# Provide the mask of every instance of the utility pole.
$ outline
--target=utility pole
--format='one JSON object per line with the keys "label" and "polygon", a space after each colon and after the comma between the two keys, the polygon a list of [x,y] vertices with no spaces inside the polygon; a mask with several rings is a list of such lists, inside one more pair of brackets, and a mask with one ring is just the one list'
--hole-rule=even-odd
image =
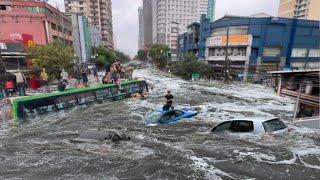
{"label": "utility pole", "polygon": [[228,52],[229,44],[229,25],[227,28],[227,36],[225,50],[225,82],[227,83],[229,82],[230,68],[230,61],[228,56],[229,56]]}

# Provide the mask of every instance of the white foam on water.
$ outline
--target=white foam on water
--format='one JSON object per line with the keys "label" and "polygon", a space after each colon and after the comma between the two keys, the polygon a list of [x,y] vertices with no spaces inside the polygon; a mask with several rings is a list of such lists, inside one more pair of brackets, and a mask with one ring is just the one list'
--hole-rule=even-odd
{"label": "white foam on water", "polygon": [[206,179],[218,180],[222,180],[224,178],[220,177],[223,176],[228,177],[232,179],[236,179],[227,173],[213,166],[208,164],[203,158],[201,158],[194,156],[190,156],[189,159],[190,159],[194,162],[193,166],[196,170],[200,170],[206,173]]}

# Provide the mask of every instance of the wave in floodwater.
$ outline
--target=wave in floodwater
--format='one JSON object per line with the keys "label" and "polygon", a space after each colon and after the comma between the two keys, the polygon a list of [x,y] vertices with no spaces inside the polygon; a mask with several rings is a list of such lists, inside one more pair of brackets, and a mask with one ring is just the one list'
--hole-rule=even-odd
{"label": "wave in floodwater", "polygon": [[[294,130],[286,136],[270,140],[264,140],[259,136],[251,136],[239,134],[223,134],[217,135],[209,132],[212,127],[223,120],[238,117],[272,115],[282,117],[289,125],[294,103],[288,99],[276,97],[272,94],[272,90],[259,85],[237,83],[228,85],[217,82],[191,82],[172,77],[152,69],[145,69],[134,72],[135,77],[145,77],[151,88],[149,97],[144,100],[129,99],[121,101],[90,106],[59,114],[53,114],[27,123],[18,128],[0,132],[0,177],[4,179],[320,179],[320,131],[306,128],[291,126]],[[167,90],[171,90],[175,97],[175,106],[180,107],[188,106],[197,110],[200,114],[190,120],[152,127],[145,127],[144,116],[155,108],[161,106],[164,102],[164,95]],[[97,143],[75,143],[70,141],[86,130],[99,128],[112,129],[125,132],[133,140],[116,143],[108,141]]]}

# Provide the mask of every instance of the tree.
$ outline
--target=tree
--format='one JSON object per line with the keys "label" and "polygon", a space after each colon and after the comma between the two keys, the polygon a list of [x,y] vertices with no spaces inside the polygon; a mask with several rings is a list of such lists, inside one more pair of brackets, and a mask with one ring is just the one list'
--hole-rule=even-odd
{"label": "tree", "polygon": [[97,66],[104,66],[106,63],[111,64],[116,61],[116,53],[112,52],[114,51],[109,50],[103,46],[100,46],[96,48],[96,53],[97,51],[98,56],[95,63],[96,63]]}
{"label": "tree", "polygon": [[116,57],[116,59],[120,61],[121,63],[125,63],[129,62],[131,58],[129,57],[131,56],[127,55],[120,51],[115,51]]}
{"label": "tree", "polygon": [[202,76],[211,77],[214,75],[214,72],[212,68],[204,63],[199,61],[195,55],[194,53],[189,53],[185,56],[184,60],[178,61],[174,67],[173,72],[176,75],[181,77],[185,79],[190,79],[192,75],[192,73],[198,73]]}
{"label": "tree", "polygon": [[142,61],[147,61],[148,56],[148,52],[144,50],[140,49],[142,50],[139,50],[137,54],[137,58]]}
{"label": "tree", "polygon": [[168,55],[170,51],[169,47],[167,45],[159,44],[155,44],[153,45],[152,45],[149,51],[149,55],[152,59],[153,57],[153,61],[158,64],[160,68],[162,68],[166,67],[169,58]]}
{"label": "tree", "polygon": [[41,45],[33,47],[30,47],[27,51],[29,55],[29,56],[33,58],[32,62],[34,66],[44,68],[46,69],[48,73],[51,80],[55,78],[58,79],[60,78],[60,73],[62,68],[68,69],[71,65],[74,59],[73,50],[69,47],[62,44],[58,42],[54,42],[47,45]]}

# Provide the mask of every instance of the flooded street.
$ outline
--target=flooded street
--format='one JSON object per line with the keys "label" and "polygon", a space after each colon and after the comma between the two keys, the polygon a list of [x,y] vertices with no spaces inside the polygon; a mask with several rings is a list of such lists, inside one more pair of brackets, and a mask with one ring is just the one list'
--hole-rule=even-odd
{"label": "flooded street", "polygon": [[[222,134],[218,135],[210,133],[210,129],[219,122],[236,117],[265,116],[275,116],[280,117],[290,126],[294,102],[285,98],[276,97],[271,89],[258,85],[238,83],[227,85],[220,82],[189,82],[174,77],[170,77],[158,71],[150,69],[143,69],[135,71],[134,76],[146,78],[151,90],[149,98],[145,100],[128,99],[120,101],[94,105],[37,119],[25,124],[20,127],[5,131],[0,131],[0,179],[304,179],[320,179],[320,131],[299,127],[291,126],[294,130],[284,137],[278,137],[274,140],[263,140],[258,136],[251,136],[240,134]],[[167,90],[171,90],[175,98],[175,107],[191,107],[197,110],[199,114],[192,119],[153,127],[146,127],[143,120],[146,113],[157,107],[161,107],[164,102],[164,96]],[[86,130],[99,128],[121,130],[133,139],[131,141],[95,143],[75,143],[69,140],[78,137],[80,133]]]}

